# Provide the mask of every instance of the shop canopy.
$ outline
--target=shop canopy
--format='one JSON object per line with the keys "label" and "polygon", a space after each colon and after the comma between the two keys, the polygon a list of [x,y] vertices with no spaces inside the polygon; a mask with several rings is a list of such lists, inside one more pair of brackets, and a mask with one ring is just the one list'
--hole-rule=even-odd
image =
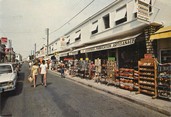
{"label": "shop canopy", "polygon": [[161,39],[171,38],[171,26],[167,26],[169,27],[165,27],[160,29],[156,32],[150,36],[150,40]]}
{"label": "shop canopy", "polygon": [[112,41],[104,42],[106,43],[101,43],[94,45],[88,46],[80,49],[80,52],[83,53],[94,52],[96,51],[105,50],[109,49],[122,47],[134,44],[136,39],[136,37],[137,37],[142,33],[137,34],[132,36],[131,36],[121,39],[116,39]]}

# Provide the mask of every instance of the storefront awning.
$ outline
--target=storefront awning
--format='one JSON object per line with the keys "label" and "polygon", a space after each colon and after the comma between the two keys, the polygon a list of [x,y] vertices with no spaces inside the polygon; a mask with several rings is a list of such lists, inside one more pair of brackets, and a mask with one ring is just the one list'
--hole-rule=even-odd
{"label": "storefront awning", "polygon": [[60,53],[59,55],[60,57],[64,57],[68,56],[68,52],[63,52],[65,53]]}
{"label": "storefront awning", "polygon": [[150,40],[161,39],[171,38],[171,26],[167,26],[169,27],[165,27],[160,29],[156,32],[150,36]]}
{"label": "storefront awning", "polygon": [[111,41],[103,43],[98,44],[85,47],[80,50],[81,53],[85,53],[92,52],[96,51],[105,50],[109,49],[122,47],[134,44],[135,42],[136,37],[140,35],[141,34],[137,34],[137,35],[127,37],[122,39],[118,39]]}

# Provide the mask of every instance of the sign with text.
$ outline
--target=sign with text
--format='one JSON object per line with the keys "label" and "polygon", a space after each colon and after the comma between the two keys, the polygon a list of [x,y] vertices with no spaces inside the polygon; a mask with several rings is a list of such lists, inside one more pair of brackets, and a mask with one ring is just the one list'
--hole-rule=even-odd
{"label": "sign with text", "polygon": [[146,23],[149,23],[149,18],[150,20],[149,15],[149,9],[150,5],[148,1],[147,3],[145,0],[138,0],[137,5],[137,16],[138,20],[142,21]]}
{"label": "sign with text", "polygon": [[131,39],[121,40],[119,41],[118,39],[118,41],[103,45],[93,47],[85,49],[83,49],[79,52],[83,53],[94,52],[94,51],[107,50],[108,49],[121,47],[130,45],[135,43],[135,39],[137,38],[129,38]]}

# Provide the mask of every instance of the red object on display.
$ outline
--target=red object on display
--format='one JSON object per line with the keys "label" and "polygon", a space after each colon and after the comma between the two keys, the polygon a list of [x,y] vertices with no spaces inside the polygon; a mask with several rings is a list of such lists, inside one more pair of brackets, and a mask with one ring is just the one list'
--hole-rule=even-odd
{"label": "red object on display", "polygon": [[73,60],[73,58],[64,58],[64,61],[71,60]]}
{"label": "red object on display", "polygon": [[153,58],[153,55],[151,54],[144,54],[144,58],[146,59]]}

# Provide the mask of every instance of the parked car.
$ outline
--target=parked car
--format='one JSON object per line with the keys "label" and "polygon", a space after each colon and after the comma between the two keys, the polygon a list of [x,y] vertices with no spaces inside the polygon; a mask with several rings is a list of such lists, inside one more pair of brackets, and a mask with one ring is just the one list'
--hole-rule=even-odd
{"label": "parked car", "polygon": [[0,66],[0,88],[3,92],[15,90],[16,86],[17,76],[18,71],[17,66],[15,63],[1,63]]}

